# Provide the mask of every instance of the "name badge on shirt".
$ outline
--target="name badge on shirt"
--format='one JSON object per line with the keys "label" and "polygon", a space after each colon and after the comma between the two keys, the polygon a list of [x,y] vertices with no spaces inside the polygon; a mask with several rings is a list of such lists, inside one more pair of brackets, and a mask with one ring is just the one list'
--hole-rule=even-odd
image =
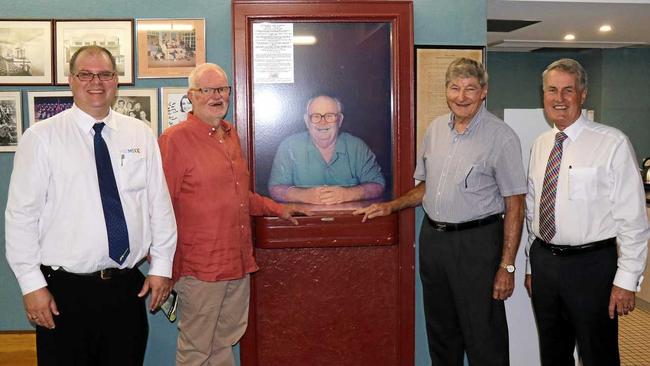
{"label": "name badge on shirt", "polygon": [[133,160],[136,159],[140,159],[142,156],[140,147],[134,147],[132,148],[124,149],[120,151],[120,167],[124,167],[128,162]]}

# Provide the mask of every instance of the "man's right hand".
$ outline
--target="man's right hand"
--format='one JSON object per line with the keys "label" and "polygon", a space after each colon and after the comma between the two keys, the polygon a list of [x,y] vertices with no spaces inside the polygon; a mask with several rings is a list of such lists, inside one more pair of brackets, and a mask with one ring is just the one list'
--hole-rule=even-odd
{"label": "man's right hand", "polygon": [[371,205],[364,208],[358,209],[353,212],[354,215],[358,215],[363,214],[362,222],[364,222],[368,219],[371,219],[377,217],[390,215],[393,211],[392,206],[389,201],[382,203],[376,203]]}
{"label": "man's right hand", "polygon": [[531,283],[532,279],[531,278],[531,274],[526,274],[525,276],[525,280],[524,285],[528,293],[529,297],[533,296],[532,295],[532,290]]}
{"label": "man's right hand", "polygon": [[44,287],[26,294],[23,297],[24,305],[27,317],[30,322],[45,328],[54,329],[55,325],[53,315],[60,315],[54,299],[47,287]]}

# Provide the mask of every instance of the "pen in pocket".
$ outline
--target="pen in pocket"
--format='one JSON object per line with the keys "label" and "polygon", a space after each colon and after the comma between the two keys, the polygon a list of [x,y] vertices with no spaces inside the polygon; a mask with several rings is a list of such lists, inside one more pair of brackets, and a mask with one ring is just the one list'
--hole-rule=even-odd
{"label": "pen in pocket", "polygon": [[469,187],[468,186],[467,182],[468,178],[471,173],[473,169],[473,165],[470,169],[470,170],[465,178],[465,188]]}
{"label": "pen in pocket", "polygon": [[121,154],[120,165],[122,167],[124,166],[124,162],[125,156],[124,154]]}

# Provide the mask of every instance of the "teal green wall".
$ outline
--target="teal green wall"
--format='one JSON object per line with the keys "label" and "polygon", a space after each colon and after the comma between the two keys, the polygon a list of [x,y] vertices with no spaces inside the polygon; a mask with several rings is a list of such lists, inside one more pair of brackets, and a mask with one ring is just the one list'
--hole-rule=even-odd
{"label": "teal green wall", "polygon": [[542,108],[541,74],[547,65],[557,59],[565,57],[576,58],[585,68],[589,77],[589,90],[585,108],[595,110],[595,120],[622,130],[630,139],[634,147],[639,163],[644,158],[650,156],[650,104],[647,99],[650,94],[650,48],[638,48],[634,49],[611,49],[576,52],[537,53],[488,52],[487,65],[489,76],[488,109],[503,118],[503,110],[507,108]]}
{"label": "teal green wall", "polygon": [[632,142],[639,160],[650,156],[650,49],[646,48],[610,50],[603,50],[601,79],[602,77],[601,99],[602,110],[600,120],[610,125],[617,127],[626,133]]}
{"label": "teal green wall", "polygon": [[[91,0],[82,1],[66,0],[3,1],[1,17],[6,19],[21,18],[35,19],[42,18],[206,18],[207,61],[221,64],[231,77],[232,58],[231,7],[229,0],[189,0],[181,3],[170,0],[158,0],[154,2],[118,0],[109,1]],[[486,6],[484,0],[414,0],[414,42],[419,45],[484,45],[486,37]],[[0,225],[0,331],[32,329],[24,316],[22,301],[17,283],[4,258],[4,224]],[[159,314],[150,317],[150,329],[148,350],[145,364],[158,366],[173,365],[177,330],[174,325],[169,324],[164,317]],[[425,365],[430,363],[427,349],[422,306],[421,285],[418,277],[416,281],[416,344],[415,365]],[[4,209],[6,205],[8,187],[13,161],[13,153],[0,153],[0,223],[4,223]],[[153,88],[185,85],[185,79],[136,79],[136,88]],[[64,89],[53,87],[0,87],[0,91],[13,90],[47,90]],[[28,126],[26,94],[23,94],[24,127]],[[416,231],[422,218],[422,210],[418,209]]]}

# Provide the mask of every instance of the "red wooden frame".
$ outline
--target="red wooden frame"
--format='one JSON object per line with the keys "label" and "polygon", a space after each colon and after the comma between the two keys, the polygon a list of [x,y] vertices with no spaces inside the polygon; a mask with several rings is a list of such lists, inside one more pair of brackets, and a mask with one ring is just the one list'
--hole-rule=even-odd
{"label": "red wooden frame", "polygon": [[[405,193],[413,187],[414,150],[413,89],[413,37],[412,0],[234,0],[232,4],[234,59],[235,121],[242,143],[243,153],[249,161],[249,170],[255,172],[253,137],[252,80],[252,23],[257,21],[316,22],[386,22],[391,24],[392,50],[392,146],[393,196],[397,197]],[[398,270],[396,307],[400,310],[396,331],[398,342],[399,365],[412,365],[414,361],[414,259],[414,210],[408,209],[382,219],[368,222],[365,233],[376,233],[375,238],[365,236],[360,241],[378,246],[397,245],[396,266]],[[256,225],[287,233],[288,237],[302,236],[316,238],[315,245],[321,247],[333,247],[352,246],[360,223],[360,216],[342,215],[335,218],[344,226],[330,225],[331,229],[314,226],[322,217],[299,217],[299,222],[305,226],[312,225],[314,230],[303,227],[293,231],[289,226],[270,218],[258,219]],[[256,340],[255,275],[251,287],[251,304],[248,330],[241,344],[241,355],[242,365],[260,365]],[[295,244],[290,240],[277,242],[265,236],[258,230],[255,240],[257,248],[292,248]],[[350,232],[351,239],[344,244],[328,239]],[[254,177],[251,177],[251,187],[255,187]]]}

